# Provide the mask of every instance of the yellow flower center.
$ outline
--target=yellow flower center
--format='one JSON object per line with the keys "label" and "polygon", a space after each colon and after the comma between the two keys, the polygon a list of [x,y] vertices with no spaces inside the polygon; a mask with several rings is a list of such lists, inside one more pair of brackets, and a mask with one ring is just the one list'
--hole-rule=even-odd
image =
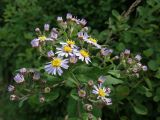
{"label": "yellow flower center", "polygon": [[89,53],[88,52],[84,50],[80,50],[80,54],[84,57],[89,57]]}
{"label": "yellow flower center", "polygon": [[52,66],[55,67],[60,67],[61,65],[62,60],[59,58],[55,58],[55,59],[51,61]]}
{"label": "yellow flower center", "polygon": [[63,49],[64,51],[69,53],[72,52],[72,48],[69,46],[64,46]]}
{"label": "yellow flower center", "polygon": [[106,94],[104,90],[100,88],[98,94],[100,95],[98,96],[104,97]]}
{"label": "yellow flower center", "polygon": [[46,40],[46,36],[43,35],[44,36],[37,37],[41,40],[39,41],[45,41]]}
{"label": "yellow flower center", "polygon": [[67,40],[67,44],[70,45],[74,45],[75,43],[75,42],[71,40]]}
{"label": "yellow flower center", "polygon": [[93,38],[89,38],[90,41],[94,43],[97,43],[97,40]]}

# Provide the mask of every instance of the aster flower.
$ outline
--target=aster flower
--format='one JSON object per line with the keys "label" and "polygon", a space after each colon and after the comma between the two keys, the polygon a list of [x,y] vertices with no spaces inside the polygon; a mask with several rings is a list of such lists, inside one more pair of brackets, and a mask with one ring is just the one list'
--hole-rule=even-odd
{"label": "aster flower", "polygon": [[39,45],[39,39],[36,38],[32,40],[31,43],[32,47],[38,47]]}
{"label": "aster flower", "polygon": [[18,71],[20,71],[20,73],[24,74],[25,72],[26,74],[27,70],[26,68],[22,68]]}
{"label": "aster flower", "polygon": [[51,50],[47,52],[47,55],[49,58],[54,56],[54,52]]}
{"label": "aster flower", "polygon": [[109,55],[114,51],[112,49],[102,48],[100,52],[101,52],[101,55],[105,56]]}
{"label": "aster flower", "polygon": [[84,39],[82,40],[88,39],[89,36],[88,35],[86,32],[78,32],[78,34],[77,34],[79,39]]}
{"label": "aster flower", "polygon": [[88,39],[84,39],[85,42],[86,40],[86,42],[91,44],[95,46],[100,49],[101,49],[101,47],[98,43],[97,45],[97,40],[93,38],[89,37]]}
{"label": "aster flower", "polygon": [[14,79],[16,83],[20,83],[24,82],[24,76],[18,73],[17,75],[16,73],[16,77],[15,75]]}
{"label": "aster flower", "polygon": [[58,76],[59,74],[61,76],[63,72],[61,68],[68,69],[69,66],[67,65],[68,63],[68,59],[64,59],[57,57],[53,58],[54,59],[50,62],[46,64],[48,65],[44,65],[46,66],[44,67],[46,72],[49,74],[53,74],[52,75],[54,74],[55,76],[58,72]]}
{"label": "aster flower", "polygon": [[77,48],[76,44],[75,46],[75,41],[71,40],[67,39],[69,40],[66,40],[66,42],[60,42],[61,45],[67,45],[71,47],[72,48]]}
{"label": "aster flower", "polygon": [[112,104],[112,102],[110,98],[107,98],[107,96],[109,96],[110,91],[106,91],[108,90],[104,87],[102,89],[102,84],[101,83],[97,85],[99,86],[94,85],[93,87],[94,89],[92,92],[93,94],[98,95],[97,98],[97,99],[101,99],[104,103],[108,105]]}
{"label": "aster flower", "polygon": [[87,22],[85,19],[81,19],[80,21],[79,19],[79,25],[80,23],[83,27],[84,26],[88,23]]}
{"label": "aster flower", "polygon": [[73,56],[75,54],[73,52],[76,50],[68,45],[64,45],[60,48],[56,48],[57,50],[56,54],[58,54],[58,56],[62,56],[63,58],[63,56],[68,57],[69,56]]}
{"label": "aster flower", "polygon": [[89,52],[83,49],[82,49],[78,52],[74,54],[79,57],[80,60],[84,61],[84,59],[87,65],[90,61],[91,62],[89,55]]}
{"label": "aster flower", "polygon": [[106,76],[100,76],[98,79],[99,84],[100,83],[104,83],[105,79],[106,81]]}
{"label": "aster flower", "polygon": [[40,43],[40,42],[49,41],[53,41],[53,39],[51,38],[47,38],[46,36],[42,35],[43,36],[39,36],[39,37],[32,40],[31,43],[32,47],[38,47]]}

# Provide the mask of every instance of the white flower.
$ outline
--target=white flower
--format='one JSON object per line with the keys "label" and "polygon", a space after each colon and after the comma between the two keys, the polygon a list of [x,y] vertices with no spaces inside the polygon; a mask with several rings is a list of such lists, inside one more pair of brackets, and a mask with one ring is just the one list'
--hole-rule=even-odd
{"label": "white flower", "polygon": [[68,69],[69,66],[67,65],[68,63],[68,59],[64,59],[64,60],[58,57],[57,57],[53,58],[54,59],[50,62],[46,64],[48,65],[44,65],[46,66],[44,67],[46,72],[48,72],[48,74],[52,74],[53,75],[54,74],[55,76],[57,72],[59,74],[57,75],[62,75],[63,72],[61,68]]}
{"label": "white flower", "polygon": [[14,79],[16,83],[20,83],[24,82],[24,76],[18,73],[17,75],[16,73],[16,77],[15,75]]}
{"label": "white flower", "polygon": [[94,90],[92,92],[93,94],[98,95],[97,98],[97,99],[101,99],[102,101],[108,105],[112,104],[112,102],[110,98],[107,98],[108,95],[109,97],[110,90],[107,90],[104,86],[102,89],[102,84],[101,83],[97,85],[99,86],[94,85],[93,88],[94,86]]}
{"label": "white flower", "polygon": [[57,50],[56,54],[58,54],[58,56],[62,56],[63,58],[63,56],[68,57],[69,56],[73,56],[74,54],[77,50],[68,45],[64,45],[60,48],[56,48]]}
{"label": "white flower", "polygon": [[66,40],[66,42],[60,42],[61,45],[67,45],[71,47],[72,48],[77,48],[76,44],[75,46],[75,41],[71,40],[67,39],[69,40]]}
{"label": "white flower", "polygon": [[54,56],[54,52],[51,50],[47,52],[47,55],[49,58]]}
{"label": "white flower", "polygon": [[84,59],[87,65],[90,61],[91,62],[89,55],[89,52],[85,50],[82,49],[78,52],[74,54],[79,57],[80,60],[84,61]]}
{"label": "white flower", "polygon": [[31,43],[32,47],[38,47],[40,42],[49,41],[53,41],[53,39],[51,38],[47,38],[46,36],[42,35],[43,36],[39,36],[39,37],[32,40]]}
{"label": "white flower", "polygon": [[97,40],[93,38],[89,37],[91,38],[85,39],[83,40],[86,41],[86,42],[91,44],[95,46],[100,49],[101,49],[101,47],[98,43],[97,45]]}

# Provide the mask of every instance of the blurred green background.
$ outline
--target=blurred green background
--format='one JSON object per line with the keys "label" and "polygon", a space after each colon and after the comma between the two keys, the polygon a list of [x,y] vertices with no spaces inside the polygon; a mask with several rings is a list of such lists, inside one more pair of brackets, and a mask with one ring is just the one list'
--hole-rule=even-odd
{"label": "blurred green background", "polygon": [[[39,61],[37,61],[37,56],[35,53],[34,49],[31,48],[30,41],[35,37],[34,30],[37,26],[43,28],[43,23],[48,23],[52,25],[52,27],[56,26],[56,17],[61,16],[65,17],[66,13],[72,13],[80,18],[84,18],[88,21],[88,25],[93,29],[92,32],[100,42],[105,40],[117,53],[120,52],[126,48],[130,49],[132,53],[140,53],[143,57],[143,62],[148,65],[149,69],[146,75],[149,81],[149,88],[151,95],[147,97],[146,96],[142,96],[138,98],[148,104],[148,110],[147,114],[139,114],[132,112],[128,112],[125,109],[119,110],[120,115],[119,119],[124,120],[160,120],[160,50],[160,0],[143,0],[136,6],[132,10],[129,15],[125,14],[129,8],[135,0],[45,0],[0,0],[0,70],[0,120],[38,120],[36,119],[45,120],[49,120],[54,119],[56,114],[61,114],[55,112],[54,109],[60,107],[50,105],[36,108],[26,103],[22,108],[18,108],[17,104],[9,101],[9,96],[6,90],[8,84],[13,82],[13,72],[17,69],[24,67],[34,67],[40,65]],[[103,110],[103,119],[106,120],[110,119],[117,120],[113,113],[105,109]],[[109,113],[110,117],[104,113]],[[127,114],[128,118],[124,116]]]}

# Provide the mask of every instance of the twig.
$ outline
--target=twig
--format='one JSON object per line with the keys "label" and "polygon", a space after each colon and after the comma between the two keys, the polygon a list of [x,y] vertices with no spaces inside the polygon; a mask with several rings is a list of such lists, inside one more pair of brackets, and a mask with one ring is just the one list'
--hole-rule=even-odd
{"label": "twig", "polygon": [[123,16],[126,17],[128,17],[134,10],[137,5],[138,7],[138,3],[139,5],[141,1],[142,3],[142,0],[136,0],[136,1],[132,3],[132,4],[127,11],[128,12],[125,12]]}

